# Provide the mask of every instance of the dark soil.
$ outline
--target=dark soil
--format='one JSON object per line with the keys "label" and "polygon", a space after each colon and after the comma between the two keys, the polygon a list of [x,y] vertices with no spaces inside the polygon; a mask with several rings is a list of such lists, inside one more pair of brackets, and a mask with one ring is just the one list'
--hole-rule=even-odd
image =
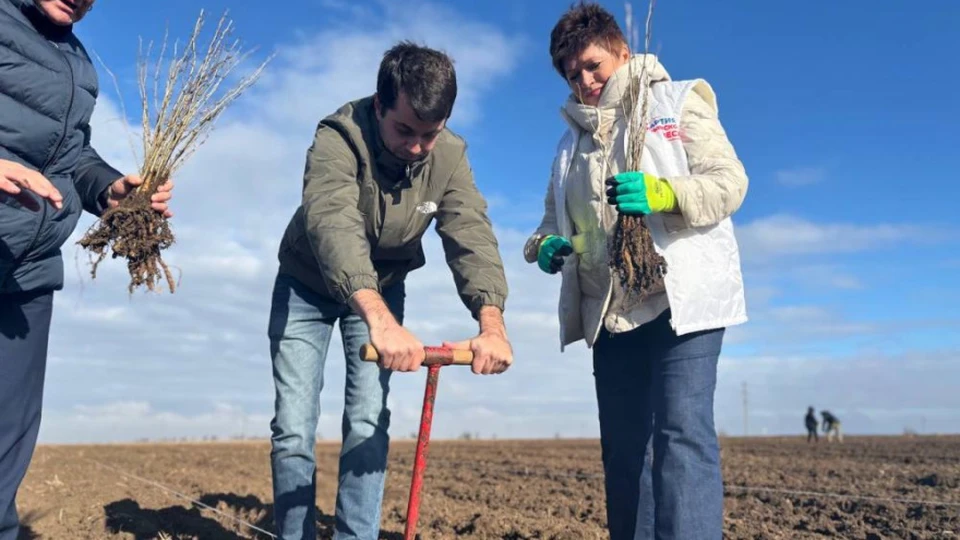
{"label": "dark soil", "polygon": [[[722,440],[722,460],[725,483],[725,537],[733,539],[881,538],[956,539],[960,533],[960,437],[846,438],[843,444],[809,444],[800,438]],[[189,503],[162,489],[116,472],[122,471],[173,489],[220,511],[272,532],[272,501],[268,443],[261,442],[189,444],[151,444],[116,446],[49,446],[39,448],[20,495],[20,510],[28,526],[27,538],[186,538],[209,539],[268,538],[210,510]],[[599,441],[552,440],[548,441],[481,441],[433,442],[428,457],[419,529],[422,538],[561,539],[607,538]],[[384,501],[381,538],[402,539],[414,448],[412,440],[393,441]],[[318,520],[322,539],[332,535],[338,443],[318,444]]]}

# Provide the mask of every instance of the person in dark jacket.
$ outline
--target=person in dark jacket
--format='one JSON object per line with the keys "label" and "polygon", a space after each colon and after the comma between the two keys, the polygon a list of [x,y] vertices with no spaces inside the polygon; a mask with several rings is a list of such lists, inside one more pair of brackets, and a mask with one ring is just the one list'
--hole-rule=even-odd
{"label": "person in dark jacket", "polygon": [[807,440],[808,444],[812,439],[815,443],[819,441],[818,436],[818,421],[815,414],[815,410],[812,406],[808,408],[805,418],[805,425],[808,435]]}
{"label": "person in dark jacket", "polygon": [[[136,176],[125,176],[103,161],[91,145],[90,121],[98,93],[97,72],[73,30],[73,25],[87,14],[95,0],[0,0],[0,540],[12,540],[18,536],[19,524],[15,505],[16,493],[30,463],[39,429],[48,340],[54,292],[63,288],[63,266],[61,247],[72,233],[83,210],[98,216],[115,206],[142,181]],[[170,217],[168,203],[173,185],[168,180],[153,199],[153,209]]]}
{"label": "person in dark jacket", "polygon": [[841,423],[839,419],[828,410],[821,411],[823,432],[827,434],[827,439],[830,443],[836,436],[838,443],[843,441],[841,429]]}

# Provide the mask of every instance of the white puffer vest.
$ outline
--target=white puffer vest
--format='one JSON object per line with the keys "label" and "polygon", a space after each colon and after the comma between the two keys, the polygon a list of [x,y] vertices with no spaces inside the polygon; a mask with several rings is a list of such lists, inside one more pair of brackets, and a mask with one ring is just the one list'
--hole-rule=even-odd
{"label": "white puffer vest", "polygon": [[[678,335],[741,324],[747,319],[739,250],[731,218],[727,218],[715,225],[706,227],[687,227],[681,216],[654,214],[646,218],[656,248],[666,261],[668,270],[665,276],[665,286],[671,312],[670,324]],[[679,133],[679,121],[687,94],[697,88],[700,95],[716,103],[707,81],[699,80],[665,81],[654,84],[650,87],[649,121],[641,167],[643,171],[659,177],[682,177],[690,174],[686,154]],[[568,257],[563,267],[559,307],[561,351],[568,345],[584,338],[591,348],[603,324],[603,315],[597,321],[582,321],[577,257]],[[576,149],[577,134],[571,128],[560,139],[551,174],[559,234],[569,238],[574,235],[574,225],[567,212],[566,181],[571,159]],[[614,277],[610,275],[597,277],[611,283],[603,311],[609,306]]]}

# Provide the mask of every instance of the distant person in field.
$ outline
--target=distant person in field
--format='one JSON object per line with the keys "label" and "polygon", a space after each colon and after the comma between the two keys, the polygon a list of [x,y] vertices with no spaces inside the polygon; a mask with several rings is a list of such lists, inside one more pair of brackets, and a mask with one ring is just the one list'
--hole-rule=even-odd
{"label": "distant person in field", "polygon": [[[15,498],[32,458],[40,426],[49,337],[55,293],[65,286],[61,247],[70,238],[83,211],[97,216],[117,204],[142,182],[138,176],[126,176],[104,161],[91,144],[90,120],[97,101],[99,83],[95,67],[72,28],[93,6],[94,0],[0,0],[0,540],[16,539],[19,528]],[[153,208],[169,218],[172,183],[167,181],[153,198]],[[70,345],[97,347],[95,343]]]}
{"label": "distant person in field", "polygon": [[[719,120],[715,93],[704,80],[673,81],[654,55],[633,54],[614,17],[597,4],[580,3],[565,12],[552,30],[549,50],[555,70],[571,92],[560,112],[567,128],[559,142],[547,188],[541,224],[525,245],[524,257],[545,273],[562,275],[559,305],[561,348],[582,339],[593,351],[593,371],[598,404],[609,533],[612,540],[651,538],[720,539],[723,532],[723,494],[718,441],[713,415],[718,359],[726,327],[747,321],[738,247],[731,219],[744,200],[749,178]],[[649,287],[641,291],[624,288],[608,254],[620,214],[638,217],[667,265],[643,276]],[[649,105],[646,136],[642,170],[627,170],[624,148],[629,126],[637,121],[624,110],[641,110],[630,105],[631,76],[637,81],[644,64],[652,84],[643,90]],[[652,437],[653,467],[647,467],[647,446]]]}
{"label": "distant person in field", "polygon": [[821,411],[823,432],[827,434],[827,438],[828,442],[832,441],[835,436],[838,442],[842,442],[841,422],[838,418],[827,410]]}
{"label": "distant person in field", "polygon": [[814,442],[818,442],[818,421],[815,414],[815,410],[812,406],[808,408],[805,418],[805,425],[808,434],[807,439],[807,443],[811,442],[811,438]]}
{"label": "distant person in field", "polygon": [[[346,384],[334,539],[378,539],[389,441],[390,411],[387,407],[390,373],[418,371],[425,358],[424,346],[403,324],[406,275],[426,264],[420,238],[434,222],[462,302],[480,325],[476,338],[447,346],[472,350],[474,374],[503,374],[514,360],[502,316],[508,291],[502,262],[483,196],[476,187],[464,140],[447,128],[457,93],[456,75],[451,59],[438,50],[403,42],[385,52],[379,70],[375,94],[352,101],[320,121],[306,159],[301,206],[297,208],[282,239],[269,319],[269,332],[276,396],[271,455],[277,533],[283,539],[316,538],[316,487],[315,438],[327,351],[335,325],[339,322],[346,362]],[[370,341],[382,357],[381,365],[360,361],[360,346]],[[412,300],[430,303],[430,297]]]}

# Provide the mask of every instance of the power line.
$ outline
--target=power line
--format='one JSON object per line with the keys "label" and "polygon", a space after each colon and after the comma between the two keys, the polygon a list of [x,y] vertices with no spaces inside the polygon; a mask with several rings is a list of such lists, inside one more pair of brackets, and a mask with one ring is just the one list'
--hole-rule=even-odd
{"label": "power line", "polygon": [[177,497],[188,501],[213,512],[219,515],[256,531],[267,535],[272,538],[277,538],[277,536],[265,530],[245,521],[194,499],[184,494],[153,481],[142,478],[94,460],[88,458],[89,461],[99,466],[131,479],[153,486]]}
{"label": "power line", "polygon": [[749,414],[748,413],[748,392],[747,383],[745,380],[742,384],[743,424],[743,432],[745,437],[749,434],[748,421]]}
{"label": "power line", "polygon": [[773,493],[799,496],[833,498],[879,502],[922,505],[960,507],[960,502],[953,502],[895,498],[888,498],[851,494],[843,494],[824,492],[797,490],[792,490],[750,486],[730,485],[725,485],[725,489],[732,490]]}

